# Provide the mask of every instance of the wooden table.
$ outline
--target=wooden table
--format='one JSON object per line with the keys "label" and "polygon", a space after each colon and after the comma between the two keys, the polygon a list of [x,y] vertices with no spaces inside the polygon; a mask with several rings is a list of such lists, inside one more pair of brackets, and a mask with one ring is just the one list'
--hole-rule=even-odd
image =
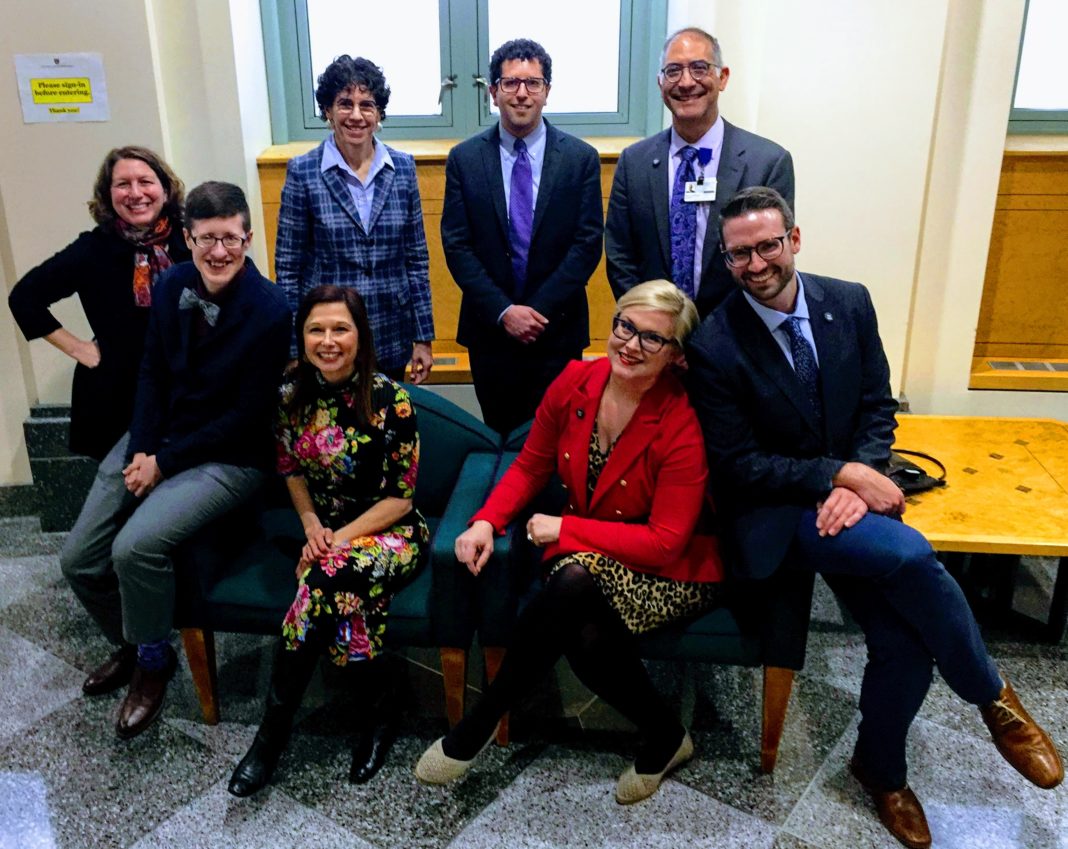
{"label": "wooden table", "polygon": [[938,458],[947,468],[947,486],[909,497],[905,520],[925,535],[938,552],[1048,556],[1060,558],[1045,629],[1046,638],[1057,643],[1063,636],[1068,618],[1068,424],[1052,419],[899,415],[895,447],[920,451]]}

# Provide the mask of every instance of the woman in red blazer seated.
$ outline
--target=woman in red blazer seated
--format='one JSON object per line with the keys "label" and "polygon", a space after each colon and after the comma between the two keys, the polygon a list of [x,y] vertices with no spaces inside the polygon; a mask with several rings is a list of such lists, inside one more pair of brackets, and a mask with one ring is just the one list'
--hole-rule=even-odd
{"label": "woman in red blazer seated", "polygon": [[620,777],[615,798],[622,803],[638,802],[654,793],[666,773],[691,757],[694,748],[689,734],[652,685],[637,650],[635,635],[715,606],[723,572],[715,537],[697,530],[706,504],[707,465],[701,430],[674,368],[683,361],[683,342],[699,321],[695,306],[677,287],[666,281],[651,281],[632,288],[619,301],[605,359],[571,363],[546,392],[522,452],[456,543],[456,557],[477,575],[493,551],[493,540],[545,486],[555,471],[563,481],[569,502],[561,517],[535,513],[526,525],[528,541],[543,548],[547,577],[544,589],[522,612],[501,670],[477,707],[448,734],[426,751],[415,768],[419,780],[441,785],[461,776],[492,737],[499,719],[565,655],[582,682],[636,725],[644,740],[635,763]]}

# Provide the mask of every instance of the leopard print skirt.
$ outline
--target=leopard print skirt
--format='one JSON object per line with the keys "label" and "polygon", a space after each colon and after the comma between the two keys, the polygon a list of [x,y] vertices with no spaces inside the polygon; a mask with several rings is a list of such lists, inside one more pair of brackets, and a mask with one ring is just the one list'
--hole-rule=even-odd
{"label": "leopard print skirt", "polygon": [[560,558],[550,567],[549,576],[567,565],[580,565],[588,571],[597,583],[605,597],[630,631],[635,634],[640,634],[710,609],[718,605],[722,597],[722,585],[718,583],[690,582],[674,580],[632,570],[618,561],[596,552],[578,552]]}

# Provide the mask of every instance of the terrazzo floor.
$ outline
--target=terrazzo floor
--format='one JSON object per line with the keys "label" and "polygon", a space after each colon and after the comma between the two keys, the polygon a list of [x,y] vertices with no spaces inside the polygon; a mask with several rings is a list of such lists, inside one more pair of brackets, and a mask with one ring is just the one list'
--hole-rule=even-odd
{"label": "terrazzo floor", "polygon": [[[325,670],[317,674],[273,786],[253,799],[237,800],[226,794],[226,780],[254,734],[268,677],[270,639],[220,635],[218,643],[222,723],[204,726],[185,664],[170,688],[162,721],[134,741],[122,742],[112,731],[119,694],[86,700],[79,691],[84,675],[108,650],[60,577],[56,552],[62,536],[41,534],[30,520],[1,520],[0,525],[0,849],[244,847],[530,847],[674,847],[730,849],[854,849],[899,846],[878,824],[869,802],[845,770],[857,724],[856,702],[864,660],[863,642],[819,583],[806,668],[796,679],[777,770],[772,778],[757,773],[760,677],[755,670],[661,663],[650,664],[655,680],[675,701],[693,732],[698,754],[645,803],[623,808],[613,801],[614,782],[634,751],[626,721],[586,692],[564,666],[512,720],[512,745],[488,749],[465,780],[447,789],[419,786],[410,770],[421,751],[446,728],[436,652],[413,651],[393,660],[408,682],[401,735],[384,770],[367,786],[348,785],[348,726],[359,705],[342,677]],[[1026,783],[997,756],[974,709],[961,703],[937,680],[909,737],[910,782],[925,804],[936,847],[1068,849],[1068,790],[1042,791]],[[985,630],[997,663],[1062,750],[1068,752],[1068,640],[1055,645],[1032,642],[1017,630]],[[1052,564],[1037,561],[1025,567],[1023,602],[1047,603]],[[481,667],[472,653],[471,684],[481,681]]]}

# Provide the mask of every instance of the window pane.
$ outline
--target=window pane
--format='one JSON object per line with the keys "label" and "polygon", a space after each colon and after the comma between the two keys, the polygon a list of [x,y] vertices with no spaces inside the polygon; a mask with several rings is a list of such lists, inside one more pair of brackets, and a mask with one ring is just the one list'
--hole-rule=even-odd
{"label": "window pane", "polygon": [[615,113],[619,108],[619,80],[620,0],[543,0],[534,7],[511,0],[488,0],[490,52],[510,39],[525,37],[539,42],[553,59],[553,83],[545,111],[551,113]]}
{"label": "window pane", "polygon": [[[342,54],[366,57],[382,68],[392,91],[387,115],[440,115],[441,56],[438,0],[404,0],[403,4],[354,2],[350,0],[308,0],[307,5],[311,48],[312,90],[318,77],[332,60]],[[403,6],[403,35],[398,28],[398,5]]]}
{"label": "window pane", "polygon": [[1014,103],[1015,109],[1068,110],[1068,53],[1064,48],[1064,37],[1068,30],[1068,4],[1061,0],[1029,0],[1026,25]]}

